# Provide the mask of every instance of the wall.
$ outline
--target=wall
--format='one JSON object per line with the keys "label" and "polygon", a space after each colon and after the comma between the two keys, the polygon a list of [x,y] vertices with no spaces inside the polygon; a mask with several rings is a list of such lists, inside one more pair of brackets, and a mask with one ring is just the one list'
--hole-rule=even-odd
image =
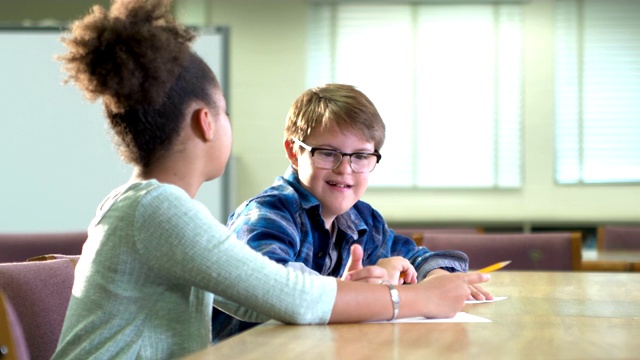
{"label": "wall", "polygon": [[[559,186],[554,183],[553,114],[554,110],[553,79],[553,40],[554,2],[550,0],[535,0],[524,5],[525,31],[524,134],[524,184],[521,189],[512,191],[474,190],[397,190],[369,189],[364,199],[374,205],[391,222],[413,222],[492,224],[521,224],[526,227],[538,224],[561,225],[607,222],[640,222],[640,185],[623,185]],[[271,183],[274,177],[281,174],[287,165],[282,146],[282,132],[284,117],[290,104],[305,88],[305,45],[307,2],[292,0],[209,0],[212,23],[228,24],[231,28],[231,112],[235,137],[233,152],[237,162],[236,203],[253,196]]]}
{"label": "wall", "polygon": [[[97,206],[107,194],[130,178],[133,169],[121,161],[112,142],[100,101],[89,103],[78,88],[72,84],[64,85],[60,62],[54,60],[54,56],[67,52],[59,38],[63,35],[58,28],[14,27],[0,29],[0,98],[0,172],[2,176],[0,192],[0,232],[29,232],[74,231],[85,229],[91,220]],[[206,31],[194,41],[193,47],[216,72],[223,88],[227,85],[225,74],[226,59],[223,34]],[[197,198],[210,209],[214,217],[224,222],[232,208],[226,208],[225,177],[209,182],[201,187]]]}
{"label": "wall", "polygon": [[[525,5],[525,19],[524,184],[521,189],[512,191],[394,190],[369,189],[364,199],[374,205],[391,222],[471,223],[476,224],[574,224],[608,222],[640,222],[640,185],[557,186],[553,180],[553,4],[553,0],[534,0]],[[177,16],[198,25],[214,24],[231,26],[229,103],[234,134],[235,204],[256,194],[284,172],[287,164],[282,145],[284,118],[291,102],[305,89],[306,33],[307,0],[177,0]]]}
{"label": "wall", "polygon": [[80,17],[88,12],[93,4],[98,4],[107,7],[111,0],[66,0],[62,1],[42,0],[2,0],[0,3],[0,24],[15,24],[22,23],[32,25],[39,23],[63,22]]}
{"label": "wall", "polygon": [[259,192],[285,171],[288,162],[285,156],[283,144],[283,132],[287,110],[292,102],[306,87],[305,75],[306,67],[306,2],[298,0],[279,0],[273,1],[251,0],[214,0],[210,9],[212,23],[230,26],[231,31],[230,56],[230,113],[234,135],[233,146],[235,177],[235,199],[237,204]]}

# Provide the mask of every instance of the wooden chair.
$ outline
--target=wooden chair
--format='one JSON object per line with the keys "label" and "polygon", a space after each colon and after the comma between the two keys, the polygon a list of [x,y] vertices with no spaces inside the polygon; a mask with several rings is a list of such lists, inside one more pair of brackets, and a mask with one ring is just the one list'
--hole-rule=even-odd
{"label": "wooden chair", "polygon": [[30,359],[22,326],[12,305],[6,294],[0,289],[0,360],[26,360]]}
{"label": "wooden chair", "polygon": [[39,261],[59,260],[61,259],[70,261],[74,267],[74,269],[76,265],[80,258],[80,255],[73,255],[53,254],[49,254],[47,255],[43,255],[27,259],[28,262]]}
{"label": "wooden chair", "polygon": [[596,242],[598,251],[615,250],[640,250],[640,226],[601,225],[597,229],[597,235]]}
{"label": "wooden chair", "polygon": [[32,359],[50,359],[55,351],[70,299],[74,278],[74,266],[71,261],[65,259],[57,260],[29,262],[21,262],[0,264],[0,288],[10,300],[22,327],[27,344],[28,354]]}
{"label": "wooden chair", "polygon": [[422,244],[424,234],[474,234],[483,233],[483,228],[471,227],[408,227],[404,228],[400,227],[391,229],[397,234],[406,236],[412,238],[418,245]]}
{"label": "wooden chair", "polygon": [[48,254],[80,255],[82,251],[82,247],[87,239],[87,231],[78,231],[76,232],[42,233],[8,233],[0,234],[0,263],[19,262],[23,262],[33,257]]}
{"label": "wooden chair", "polygon": [[618,272],[622,272],[633,271],[633,264],[625,261],[586,261],[582,263],[581,270],[586,271]]}
{"label": "wooden chair", "polygon": [[540,233],[509,233],[455,234],[423,234],[422,245],[433,251],[444,250],[459,250],[464,252],[470,257],[469,269],[478,269],[507,259],[513,262],[505,269],[512,270],[547,270],[560,271],[581,270],[582,235],[578,232],[542,232]]}

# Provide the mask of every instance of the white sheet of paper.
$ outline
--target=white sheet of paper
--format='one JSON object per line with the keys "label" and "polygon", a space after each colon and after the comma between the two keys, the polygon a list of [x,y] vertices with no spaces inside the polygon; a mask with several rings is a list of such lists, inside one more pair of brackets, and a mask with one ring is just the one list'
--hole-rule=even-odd
{"label": "white sheet of paper", "polygon": [[393,321],[376,321],[373,323],[450,323],[473,322],[491,322],[491,320],[464,312],[458,312],[453,318],[441,319],[430,319],[422,317],[405,318],[401,319],[397,319]]}
{"label": "white sheet of paper", "polygon": [[507,298],[508,297],[504,296],[502,297],[494,297],[494,299],[492,300],[468,300],[464,303],[469,304],[473,304],[484,303],[495,302],[503,300]]}
{"label": "white sheet of paper", "polygon": [[[458,312],[453,318],[443,319],[431,319],[420,317],[407,318],[401,319],[397,319],[393,321],[376,321],[373,323],[448,323],[471,322],[491,322],[491,320],[464,312]],[[495,302],[507,299],[506,295],[501,297],[495,297],[491,300],[468,300],[464,303],[469,304],[474,304]]]}

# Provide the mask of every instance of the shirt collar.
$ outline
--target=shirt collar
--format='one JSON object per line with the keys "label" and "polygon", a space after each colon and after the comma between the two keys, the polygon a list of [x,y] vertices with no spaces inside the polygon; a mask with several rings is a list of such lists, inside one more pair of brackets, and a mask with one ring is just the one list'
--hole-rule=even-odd
{"label": "shirt collar", "polygon": [[[367,232],[367,228],[364,221],[358,212],[352,207],[346,212],[336,217],[335,222],[338,228],[350,235],[353,239],[357,239],[359,231]],[[317,198],[310,193],[300,182],[299,176],[293,166],[289,165],[284,175],[284,177],[295,190],[298,194],[302,207],[307,210],[317,205],[319,212],[321,209],[321,205]]]}
{"label": "shirt collar", "polygon": [[292,186],[298,195],[302,206],[306,210],[316,206],[320,208],[320,203],[317,198],[310,193],[301,183],[297,173],[293,167],[290,164],[284,175],[285,180],[286,179],[290,186]]}

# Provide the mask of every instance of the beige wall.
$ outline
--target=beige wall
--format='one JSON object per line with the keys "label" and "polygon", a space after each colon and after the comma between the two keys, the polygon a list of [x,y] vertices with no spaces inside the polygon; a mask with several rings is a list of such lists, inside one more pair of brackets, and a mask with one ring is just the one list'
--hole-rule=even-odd
{"label": "beige wall", "polygon": [[286,112],[293,101],[305,88],[306,54],[306,7],[305,2],[296,0],[263,1],[259,0],[213,1],[212,14],[213,24],[230,26],[230,111],[234,136],[233,142],[235,199],[237,204],[254,195],[272,183],[275,178],[283,173],[288,163],[283,149],[283,132]]}
{"label": "beige wall", "polygon": [[5,25],[19,24],[21,23],[31,25],[39,24],[44,25],[52,24],[52,21],[65,22],[71,19],[75,19],[87,13],[93,4],[99,4],[105,6],[109,5],[109,0],[5,0],[0,0],[0,24]]}
{"label": "beige wall", "polygon": [[[571,224],[613,222],[640,222],[640,185],[558,186],[553,181],[553,0],[534,0],[525,5],[524,161],[524,186],[514,191],[470,190],[392,190],[370,189],[364,197],[390,221],[485,224],[514,222],[518,224]],[[282,147],[282,132],[286,111],[293,100],[305,89],[306,33],[307,0],[177,0],[176,7],[178,18],[196,25],[228,25],[231,31],[229,102],[234,134],[233,155],[235,159],[235,204],[256,194],[271,183],[275,177],[283,173],[287,164]],[[6,12],[0,5],[0,14]]]}
{"label": "beige wall", "polygon": [[[640,222],[640,185],[625,185],[559,186],[554,183],[553,116],[553,0],[533,0],[525,6],[524,186],[519,190],[507,191],[479,190],[393,190],[369,189],[364,199],[376,207],[391,222],[399,222],[472,223],[476,224],[509,222],[562,224],[598,222]],[[210,0],[211,20],[213,24],[222,24],[231,26],[231,64],[230,99],[234,133],[233,153],[237,160],[236,203],[256,194],[271,183],[274,177],[282,173],[286,165],[282,144],[283,120],[289,105],[305,87],[305,43],[307,2],[294,0]]]}

